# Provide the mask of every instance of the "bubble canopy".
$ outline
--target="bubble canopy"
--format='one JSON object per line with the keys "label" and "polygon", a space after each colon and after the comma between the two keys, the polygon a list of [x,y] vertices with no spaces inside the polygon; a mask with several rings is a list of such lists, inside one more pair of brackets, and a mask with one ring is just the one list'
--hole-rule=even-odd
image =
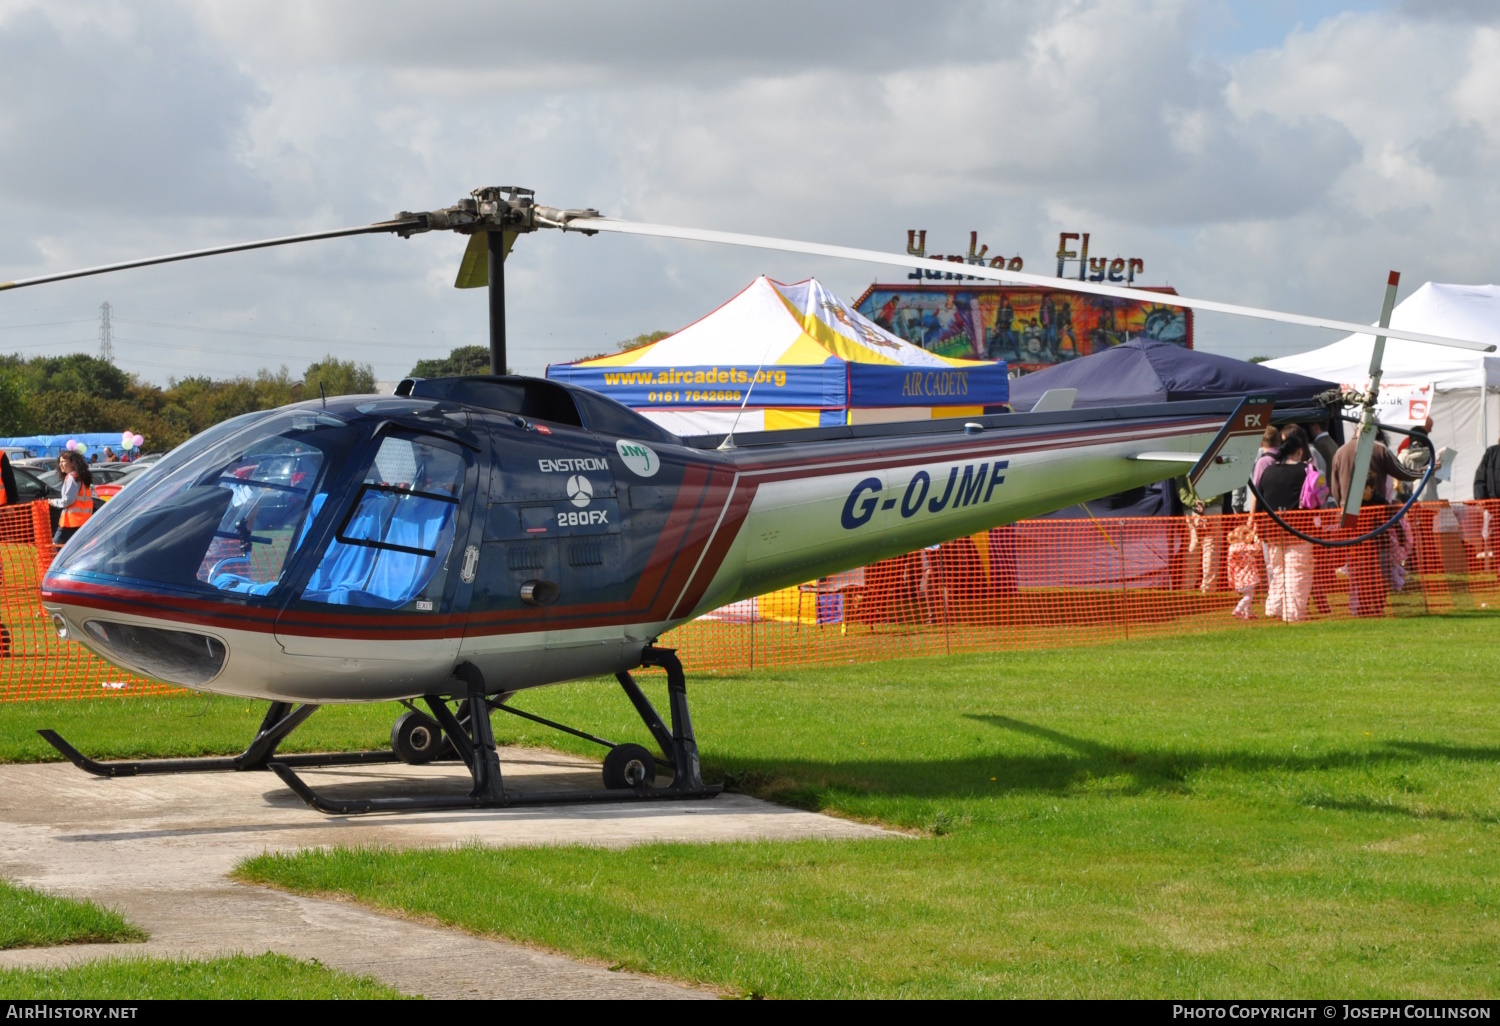
{"label": "bubble canopy", "polygon": [[[422,433],[380,430],[390,421],[362,408],[321,408],[315,405],[245,415],[216,426],[177,448],[84,525],[55,562],[52,574],[247,601],[281,601],[294,579],[304,547],[320,543],[336,520],[338,525],[299,597],[314,603],[397,609],[440,596],[464,487],[466,459],[459,446]],[[351,490],[353,506],[340,499]]]}

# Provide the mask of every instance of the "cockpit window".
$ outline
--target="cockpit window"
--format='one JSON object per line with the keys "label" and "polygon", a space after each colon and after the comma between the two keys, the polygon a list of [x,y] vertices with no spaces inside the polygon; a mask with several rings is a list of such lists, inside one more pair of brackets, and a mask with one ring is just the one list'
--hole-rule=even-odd
{"label": "cockpit window", "polygon": [[289,555],[300,541],[312,485],[319,479],[325,457],[319,449],[293,438],[276,437],[252,446],[244,455],[224,468],[213,485],[230,493],[228,505],[196,574],[197,579],[222,591],[265,594],[278,582]]}
{"label": "cockpit window", "polygon": [[305,601],[396,610],[414,604],[418,610],[433,610],[441,600],[448,555],[452,546],[466,463],[458,451],[434,439],[391,436],[384,438],[330,545],[301,595]]}
{"label": "cockpit window", "polygon": [[266,595],[280,582],[320,505],[317,498],[333,469],[346,464],[363,432],[333,414],[291,409],[241,420],[237,430],[213,430],[183,445],[113,502],[119,505],[88,521],[53,565],[59,571],[99,574],[185,589]]}

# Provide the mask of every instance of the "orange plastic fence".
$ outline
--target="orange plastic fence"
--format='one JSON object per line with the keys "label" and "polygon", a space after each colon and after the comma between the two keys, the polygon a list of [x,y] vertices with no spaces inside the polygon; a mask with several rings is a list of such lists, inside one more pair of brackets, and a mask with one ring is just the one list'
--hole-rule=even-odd
{"label": "orange plastic fence", "polygon": [[0,702],[91,697],[106,695],[139,695],[169,693],[180,689],[130,674],[99,659],[78,643],[60,639],[39,603],[40,577],[55,555],[47,503],[40,503],[0,507]]}
{"label": "orange plastic fence", "polygon": [[[1456,610],[1500,609],[1500,582],[1492,539],[1500,529],[1500,502],[1418,503],[1399,526],[1376,540],[1339,550],[1298,542],[1261,517],[1248,535],[1248,517],[1030,520],[719,609],[666,635],[660,644],[676,648],[691,672],[723,672],[952,653],[1074,646],[1149,636],[1269,626],[1302,619],[1409,616]],[[60,641],[38,603],[40,572],[54,556],[46,504],[0,509],[0,702],[116,695],[148,695],[180,690],[115,669],[72,641]],[[1334,538],[1363,534],[1384,520],[1390,509],[1366,509],[1356,530],[1339,534],[1336,511],[1290,515],[1300,530]]]}
{"label": "orange plastic fence", "polygon": [[[1300,542],[1260,516],[1248,537],[1246,516],[1110,519],[1052,519],[1023,522],[727,607],[669,633],[661,643],[678,649],[685,665],[700,673],[957,653],[1084,645],[1140,637],[1253,627],[1332,617],[1412,616],[1458,609],[1487,609],[1497,602],[1497,564],[1491,540],[1498,502],[1416,504],[1399,525],[1378,539],[1340,550]],[[1351,538],[1377,527],[1394,509],[1369,508],[1353,531],[1339,532],[1337,511],[1302,512],[1284,518],[1305,533],[1331,538]]]}

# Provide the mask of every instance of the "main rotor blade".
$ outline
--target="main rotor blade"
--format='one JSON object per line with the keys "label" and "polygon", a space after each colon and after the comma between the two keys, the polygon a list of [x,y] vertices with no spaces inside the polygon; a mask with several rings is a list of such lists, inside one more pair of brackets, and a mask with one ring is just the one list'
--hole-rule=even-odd
{"label": "main rotor blade", "polygon": [[[1136,301],[1250,317],[1277,322],[1373,335],[1370,325],[1159,293],[970,264],[962,264],[907,255],[744,234],[633,222],[610,218],[569,218],[567,229],[607,232],[725,244],[951,272],[990,280],[1034,285]],[[1386,336],[1483,352],[1494,352],[1496,345],[1406,330],[1382,328],[1381,333]]]}
{"label": "main rotor blade", "polygon": [[0,291],[101,274],[116,271],[243,251],[287,245],[296,243],[375,233],[391,233],[422,226],[417,219],[401,219],[362,226],[299,234],[164,255],[27,278],[9,282],[0,282]]}

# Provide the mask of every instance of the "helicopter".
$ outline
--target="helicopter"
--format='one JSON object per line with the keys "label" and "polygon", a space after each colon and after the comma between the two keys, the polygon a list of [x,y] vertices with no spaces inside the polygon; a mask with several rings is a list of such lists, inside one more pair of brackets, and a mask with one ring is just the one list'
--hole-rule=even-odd
{"label": "helicopter", "polygon": [[[1184,473],[1200,494],[1223,494],[1247,481],[1274,400],[1257,396],[1073,411],[1065,401],[1046,412],[992,412],[968,418],[680,437],[614,400],[573,384],[505,374],[505,259],[519,237],[545,227],[588,235],[618,233],[720,243],[905,266],[948,263],[868,250],[604,218],[597,210],[540,207],[529,188],[480,188],[454,206],[359,226],[171,254],[0,283],[0,291],[126,269],[343,236],[453,231],[470,236],[455,286],[488,288],[491,375],[402,381],[393,395],[327,397],[226,420],[187,441],[90,519],[61,550],[42,580],[41,603],[58,634],[133,672],[197,690],[270,702],[259,731],[238,757],[98,762],[49,729],[39,733],[77,767],[102,776],[269,769],[313,809],[338,815],[542,804],[709,798],[723,789],[704,782],[681,661],[656,641],[669,630],[724,604]],[[519,793],[505,789],[491,722],[496,711],[525,718],[605,746],[602,789]],[[615,742],[516,708],[508,700],[528,688],[613,674],[658,748]],[[296,770],[312,767],[458,758],[472,781],[468,793],[334,798],[312,789]],[[278,745],[324,703],[400,701],[388,751],[277,755]],[[1367,330],[1360,324],[1156,294],[1152,301],[1340,330]],[[974,266],[973,275],[1134,299],[1128,289]],[[646,665],[667,672],[668,717],[659,714],[631,673]],[[1378,358],[1360,429],[1361,475],[1373,444]],[[1381,322],[1386,335],[1483,350],[1487,344],[1387,328],[1394,283]]]}

